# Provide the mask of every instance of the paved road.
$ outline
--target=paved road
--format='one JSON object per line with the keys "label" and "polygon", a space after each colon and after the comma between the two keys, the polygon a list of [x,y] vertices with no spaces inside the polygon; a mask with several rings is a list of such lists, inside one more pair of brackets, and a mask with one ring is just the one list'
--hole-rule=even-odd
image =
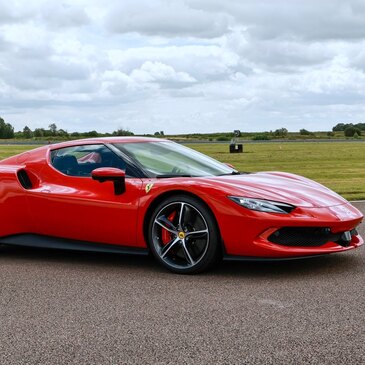
{"label": "paved road", "polygon": [[[296,262],[264,263],[225,263],[213,272],[197,276],[181,276],[168,273],[155,264],[150,258],[9,248],[2,249],[0,258],[0,364],[194,364],[365,364],[365,252],[364,247],[351,252]],[[361,229],[364,236],[364,224]]]}

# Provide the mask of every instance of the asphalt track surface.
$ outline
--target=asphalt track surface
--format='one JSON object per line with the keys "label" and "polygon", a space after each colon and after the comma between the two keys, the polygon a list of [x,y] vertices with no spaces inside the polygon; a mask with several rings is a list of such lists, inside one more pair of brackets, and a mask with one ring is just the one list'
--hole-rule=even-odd
{"label": "asphalt track surface", "polygon": [[[214,271],[196,276],[183,276],[171,274],[163,270],[150,257],[142,257],[15,248],[1,248],[0,262],[0,364],[257,364],[365,364],[365,247],[345,253],[298,261],[270,263],[226,262]],[[359,229],[365,237],[365,224]],[[356,204],[365,212],[365,204]]]}

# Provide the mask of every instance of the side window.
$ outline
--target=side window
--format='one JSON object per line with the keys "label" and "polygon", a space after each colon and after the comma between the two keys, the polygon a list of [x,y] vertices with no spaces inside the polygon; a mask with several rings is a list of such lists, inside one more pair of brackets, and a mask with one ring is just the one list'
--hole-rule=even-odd
{"label": "side window", "polygon": [[51,152],[51,163],[53,167],[64,174],[71,176],[86,177],[91,176],[91,171],[97,168],[104,167],[113,167],[126,170],[126,164],[120,157],[103,145],[79,145],[81,146],[76,146],[58,149]]}

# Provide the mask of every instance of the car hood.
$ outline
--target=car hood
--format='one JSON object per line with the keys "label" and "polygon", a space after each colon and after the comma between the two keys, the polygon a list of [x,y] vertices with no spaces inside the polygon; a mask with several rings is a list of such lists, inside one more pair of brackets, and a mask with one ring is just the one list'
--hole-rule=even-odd
{"label": "car hood", "polygon": [[334,206],[348,203],[346,200],[334,192],[320,184],[308,179],[294,174],[274,172],[264,172],[227,176],[221,176],[209,179],[210,181],[214,180],[214,186],[227,195],[241,196],[255,198],[284,202],[299,207],[313,208]]}

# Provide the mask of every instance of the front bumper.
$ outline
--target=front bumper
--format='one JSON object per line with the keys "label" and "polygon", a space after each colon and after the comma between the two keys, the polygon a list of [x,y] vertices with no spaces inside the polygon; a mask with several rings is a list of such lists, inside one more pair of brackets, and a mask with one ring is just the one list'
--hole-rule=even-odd
{"label": "front bumper", "polygon": [[[220,227],[227,255],[263,258],[286,258],[318,255],[349,250],[360,246],[365,242],[355,229],[363,219],[362,214],[354,207],[350,203],[341,205],[323,208],[296,208],[291,214],[275,214],[250,211],[246,209],[236,210],[237,214],[231,214],[225,220],[225,225]],[[273,235],[277,232],[286,229],[296,231],[301,229],[318,230],[326,229],[328,236],[324,242],[322,237],[316,242],[313,237],[292,242],[300,244],[282,244],[286,241],[275,242]],[[347,242],[341,241],[343,237]]]}

